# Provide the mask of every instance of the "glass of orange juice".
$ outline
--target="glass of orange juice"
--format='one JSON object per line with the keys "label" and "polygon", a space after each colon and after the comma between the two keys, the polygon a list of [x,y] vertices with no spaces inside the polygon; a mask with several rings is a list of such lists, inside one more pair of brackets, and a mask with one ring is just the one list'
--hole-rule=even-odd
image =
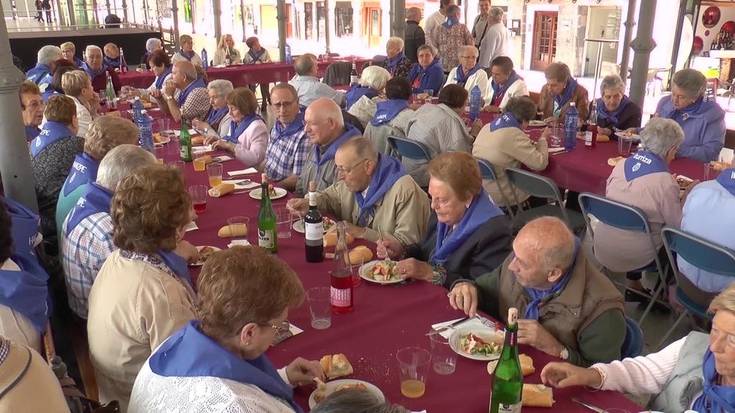
{"label": "glass of orange juice", "polygon": [[419,398],[423,396],[425,392],[427,379],[431,358],[431,354],[428,350],[418,347],[406,347],[398,350],[396,356],[399,365],[400,383],[400,387],[402,395],[409,398]]}
{"label": "glass of orange juice", "polygon": [[214,187],[222,183],[222,174],[223,170],[222,165],[223,164],[214,162],[207,165],[206,168],[210,187]]}
{"label": "glass of orange juice", "polygon": [[201,158],[195,158],[193,161],[193,165],[194,171],[200,172],[205,170],[206,166],[206,162],[204,158],[200,157]]}

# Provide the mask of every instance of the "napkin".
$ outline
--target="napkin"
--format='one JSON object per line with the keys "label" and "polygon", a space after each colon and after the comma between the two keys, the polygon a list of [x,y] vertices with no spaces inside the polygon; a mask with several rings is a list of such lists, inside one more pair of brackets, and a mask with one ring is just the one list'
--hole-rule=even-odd
{"label": "napkin", "polygon": [[214,157],[212,160],[215,162],[222,162],[229,161],[234,159],[233,157],[226,155],[222,155],[220,156]]}
{"label": "napkin", "polygon": [[[490,327],[496,329],[495,324],[493,321],[479,315],[468,319],[452,327],[448,328],[444,330],[439,333],[442,337],[448,339],[451,335],[457,328],[464,327],[485,328]],[[459,318],[451,320],[434,324],[431,326],[433,330],[438,330],[455,322],[462,320],[462,318]]]}
{"label": "napkin", "polygon": [[246,169],[241,170],[231,171],[227,172],[229,176],[235,176],[251,174],[256,173],[258,172],[256,168],[251,167]]}
{"label": "napkin", "polygon": [[274,340],[273,344],[274,346],[287,339],[303,332],[303,330],[293,324],[289,324],[289,331],[278,331]]}
{"label": "napkin", "polygon": [[197,225],[193,220],[192,222],[188,223],[184,228],[185,232],[187,232],[199,229]]}
{"label": "napkin", "polygon": [[565,151],[565,148],[563,147],[560,147],[556,148],[549,148],[548,151],[550,153],[556,153]]}
{"label": "napkin", "polygon": [[192,154],[200,154],[213,151],[212,145],[205,145],[203,146],[193,146],[192,149]]}
{"label": "napkin", "polygon": [[228,248],[232,248],[234,246],[249,246],[251,245],[248,240],[244,239],[234,239],[236,240],[232,240],[228,245]]}

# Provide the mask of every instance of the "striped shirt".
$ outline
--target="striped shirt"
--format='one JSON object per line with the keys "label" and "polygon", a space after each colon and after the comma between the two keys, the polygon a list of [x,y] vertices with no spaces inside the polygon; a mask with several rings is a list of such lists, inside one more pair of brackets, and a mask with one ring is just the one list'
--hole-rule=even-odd
{"label": "striped shirt", "polygon": [[270,136],[270,140],[266,150],[265,169],[268,178],[278,181],[282,180],[292,175],[298,175],[300,174],[308,156],[311,145],[303,127],[294,133],[289,135],[279,136],[274,125],[271,131]]}

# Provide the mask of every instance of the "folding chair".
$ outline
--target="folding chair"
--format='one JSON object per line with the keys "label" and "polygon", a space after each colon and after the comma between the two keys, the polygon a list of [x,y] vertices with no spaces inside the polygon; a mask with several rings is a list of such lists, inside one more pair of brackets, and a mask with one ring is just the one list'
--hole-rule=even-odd
{"label": "folding chair", "polygon": [[[513,220],[514,228],[515,233],[528,222],[536,218],[543,216],[554,216],[559,218],[566,222],[569,227],[577,234],[581,232],[585,227],[585,223],[580,213],[566,208],[562,199],[561,194],[555,182],[550,179],[519,168],[507,168],[505,171],[510,182],[516,187],[533,196],[551,201],[549,204],[524,210],[520,206]],[[515,196],[515,189],[512,194]]]}
{"label": "folding chair", "polygon": [[679,271],[675,259],[674,254],[702,270],[725,276],[735,277],[735,251],[679,229],[664,227],[662,231],[663,243],[672,266],[675,270],[675,278],[677,282],[676,293],[677,300],[681,303],[685,310],[679,317],[658,344],[659,349],[686,315],[695,315],[703,319],[710,319],[706,308],[692,300],[678,285],[679,279],[684,276]]}
{"label": "folding chair", "polygon": [[644,345],[644,340],[643,333],[638,323],[626,316],[625,318],[626,326],[626,336],[621,351],[621,359],[638,356],[642,353]]}
{"label": "folding chair", "polygon": [[418,161],[430,161],[432,157],[428,147],[422,143],[410,139],[391,136],[387,138],[390,145],[402,158],[406,158]]}
{"label": "folding chair", "polygon": [[[494,167],[489,162],[485,160],[480,158],[475,158],[477,159],[481,175],[483,179],[494,182],[497,181],[497,176],[495,172]],[[514,215],[513,207],[517,207],[519,203],[515,195],[515,191],[512,191],[513,197],[513,201],[509,198],[498,184],[498,190],[503,200],[504,205],[506,205],[506,209],[510,216],[512,221]]]}
{"label": "folding chair", "polygon": [[[651,250],[654,254],[654,259],[652,263],[636,271],[645,272],[658,271],[659,277],[658,284],[652,295],[643,294],[639,291],[631,289],[623,284],[617,284],[625,289],[647,297],[651,300],[637,323],[642,324],[647,315],[648,315],[666,286],[666,275],[669,268],[661,261],[648,220],[644,212],[638,208],[591,193],[580,193],[579,202],[590,236],[594,239],[594,233],[589,216],[593,216],[602,223],[618,229],[635,232],[647,235],[650,242]],[[605,269],[609,274],[609,270]]]}

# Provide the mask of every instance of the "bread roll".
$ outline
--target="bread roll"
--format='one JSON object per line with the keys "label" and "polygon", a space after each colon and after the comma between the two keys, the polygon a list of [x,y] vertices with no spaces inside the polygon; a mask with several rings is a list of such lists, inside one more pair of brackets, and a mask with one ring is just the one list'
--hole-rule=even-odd
{"label": "bread roll", "polygon": [[233,237],[242,237],[247,235],[247,226],[244,222],[239,224],[229,225],[229,224],[222,227],[218,230],[218,237],[222,238]]}
{"label": "bread roll", "polygon": [[529,356],[524,354],[520,354],[519,359],[523,376],[526,376],[535,372],[535,368],[533,364],[533,359]]}
{"label": "bread roll", "polygon": [[327,355],[323,356],[320,360],[320,363],[323,370],[328,379],[334,379],[340,377],[349,375],[353,373],[353,368],[346,356],[340,353],[341,354]]}
{"label": "bread roll", "polygon": [[[327,247],[333,247],[336,245],[337,239],[337,234],[336,230],[334,231],[330,231],[325,234],[324,235],[324,246]],[[346,241],[348,245],[354,242],[354,238],[351,234],[347,233],[346,236]]]}
{"label": "bread roll", "polygon": [[204,145],[204,143],[205,137],[201,135],[197,135],[191,137],[192,146],[200,146]]}
{"label": "bread roll", "polygon": [[368,262],[373,258],[373,254],[371,250],[367,247],[362,245],[356,247],[349,252],[349,257],[350,263],[354,265],[363,263]]}
{"label": "bread roll", "polygon": [[522,393],[522,405],[525,407],[552,407],[554,403],[553,396],[553,392],[551,387],[548,387],[542,384],[525,384],[524,382]]}
{"label": "bread roll", "polygon": [[600,134],[598,132],[597,138],[597,142],[608,142],[610,141],[610,137],[608,135]]}
{"label": "bread roll", "polygon": [[220,183],[220,184],[208,190],[209,196],[216,198],[223,196],[229,193],[234,191],[235,185],[231,183]]}

